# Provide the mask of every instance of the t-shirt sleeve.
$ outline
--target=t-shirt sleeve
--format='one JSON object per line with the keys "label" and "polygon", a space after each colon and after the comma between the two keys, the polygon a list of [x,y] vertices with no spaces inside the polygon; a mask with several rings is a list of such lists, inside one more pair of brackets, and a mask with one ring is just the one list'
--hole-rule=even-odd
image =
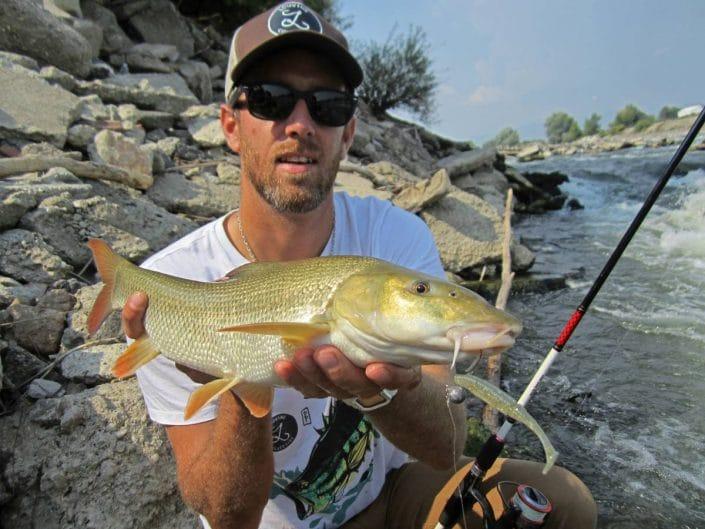
{"label": "t-shirt sleeve", "polygon": [[391,206],[381,215],[376,229],[375,246],[374,251],[376,255],[390,262],[434,276],[442,279],[446,278],[437,247],[431,231],[421,218],[395,206]]}

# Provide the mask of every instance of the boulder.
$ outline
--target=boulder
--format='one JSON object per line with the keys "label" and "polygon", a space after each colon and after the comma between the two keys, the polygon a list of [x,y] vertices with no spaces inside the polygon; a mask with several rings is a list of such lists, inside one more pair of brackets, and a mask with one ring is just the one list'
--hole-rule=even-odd
{"label": "boulder", "polygon": [[6,230],[15,227],[23,215],[29,210],[36,206],[36,200],[32,195],[25,191],[18,191],[10,193],[5,196],[0,186],[0,198],[3,202],[0,202],[0,231]]}
{"label": "boulder", "polygon": [[[3,0],[0,4],[0,49],[26,55],[46,64],[51,64],[80,77],[85,77],[90,69],[91,47],[82,35],[35,2],[24,0]],[[3,100],[9,100],[3,92]],[[45,104],[40,107],[31,108],[48,108]]]}
{"label": "boulder", "polygon": [[39,234],[20,229],[12,229],[0,233],[0,274],[6,275],[22,282],[50,283],[57,279],[66,278],[71,272],[71,268],[59,257],[55,254],[53,249],[47,245]]}
{"label": "boulder", "polygon": [[60,368],[61,373],[65,378],[91,386],[102,383],[108,382],[114,378],[111,369],[115,362],[126,349],[126,343],[100,344],[83,349],[72,351],[61,361]]}
{"label": "boulder", "polygon": [[0,112],[0,132],[3,136],[33,141],[47,141],[61,148],[66,140],[68,128],[80,113],[80,101],[76,96],[57,86],[53,86],[36,76],[24,75],[11,70],[0,69],[0,92],[2,96],[2,112]]}
{"label": "boulder", "polygon": [[3,353],[4,361],[4,376],[14,385],[22,384],[43,370],[47,367],[47,363],[18,345],[14,341],[6,342]]}
{"label": "boulder", "polygon": [[103,36],[101,46],[101,51],[105,53],[112,53],[128,49],[132,46],[132,42],[119,25],[113,12],[94,0],[82,0],[81,4],[84,16],[98,24],[102,29]]}
{"label": "boulder", "polygon": [[[3,485],[7,486],[0,517],[0,525],[17,529],[83,527],[154,529],[191,529],[198,523],[196,517],[182,502],[176,483],[175,465],[163,427],[152,423],[147,416],[136,379],[100,386],[59,398],[42,399],[40,406],[24,407],[13,414],[0,417],[0,447],[14,446],[12,453],[4,453]],[[33,441],[18,443],[18,439]]]}
{"label": "boulder", "polygon": [[375,189],[374,184],[369,180],[355,173],[351,173],[340,171],[337,174],[334,187],[334,191],[344,191],[350,195],[361,197],[374,196],[383,200],[389,200],[392,196],[391,192]]}
{"label": "boulder", "polygon": [[84,37],[90,48],[90,55],[91,59],[97,59],[100,54],[103,38],[103,31],[100,25],[90,20],[84,19],[71,18],[69,21],[72,28]]}
{"label": "boulder", "polygon": [[27,396],[34,399],[42,399],[63,396],[64,392],[62,385],[54,381],[40,378],[32,381],[27,389]]}
{"label": "boulder", "polygon": [[17,344],[26,349],[47,356],[58,352],[59,347],[66,323],[66,311],[59,311],[45,307],[14,304],[7,309],[13,320],[12,333]]}
{"label": "boulder", "polygon": [[445,168],[448,172],[449,176],[452,180],[461,175],[474,172],[481,168],[491,168],[497,157],[497,152],[495,147],[486,147],[484,148],[466,151],[451,155],[440,160],[435,164],[437,168]]}
{"label": "boulder", "polygon": [[239,187],[210,175],[199,176],[188,179],[179,173],[167,173],[156,179],[154,184],[147,194],[154,203],[173,213],[182,213],[193,216],[209,218],[222,215],[236,208],[239,203]]}
{"label": "boulder", "polygon": [[124,169],[132,173],[139,173],[145,175],[152,175],[152,154],[149,150],[143,149],[134,141],[119,133],[108,130],[102,130],[94,137],[94,143],[89,146],[88,150],[91,160],[97,163],[113,165]]}
{"label": "boulder", "polygon": [[546,156],[543,150],[540,145],[536,144],[530,144],[524,148],[519,151],[516,156],[520,162],[525,162],[544,159]]}
{"label": "boulder", "polygon": [[459,273],[468,268],[492,262],[498,262],[501,258],[502,236],[502,219],[494,207],[477,196],[467,193],[453,186],[450,192],[433,205],[420,213],[421,217],[426,221],[434,236],[445,269],[454,273]]}
{"label": "boulder", "polygon": [[421,178],[411,173],[398,165],[388,161],[379,161],[367,165],[367,168],[377,176],[374,181],[376,186],[403,186],[409,183],[419,182]]}
{"label": "boulder", "polygon": [[190,89],[202,103],[210,103],[213,99],[213,91],[211,81],[211,76],[210,69],[206,63],[192,60],[183,62],[179,66],[179,72],[186,81]]}
{"label": "boulder", "polygon": [[194,55],[194,41],[187,23],[170,0],[152,0],[146,3],[146,9],[141,9],[129,18],[128,25],[144,42],[173,45],[177,47],[182,59],[187,59]]}
{"label": "boulder", "polygon": [[180,119],[186,126],[193,140],[199,145],[205,147],[214,147],[226,145],[226,142],[219,119],[219,106],[215,104],[210,105],[194,105],[181,114]]}
{"label": "boulder", "polygon": [[450,191],[451,187],[451,183],[446,169],[441,169],[434,174],[431,178],[414,184],[409,184],[396,194],[392,200],[395,205],[413,213],[418,212],[436,202]]}

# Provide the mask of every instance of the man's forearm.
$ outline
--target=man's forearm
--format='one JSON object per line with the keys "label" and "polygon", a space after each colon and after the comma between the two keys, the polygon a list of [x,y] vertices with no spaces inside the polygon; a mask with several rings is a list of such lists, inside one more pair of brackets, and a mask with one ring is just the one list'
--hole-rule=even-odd
{"label": "man's forearm", "polygon": [[463,405],[447,404],[445,385],[441,378],[424,373],[418,386],[412,389],[401,389],[389,405],[369,413],[370,418],[377,429],[395,445],[417,459],[440,469],[450,468],[462,454],[466,436],[466,417]]}
{"label": "man's forearm", "polygon": [[210,436],[199,443],[200,447],[193,447],[195,454],[191,461],[185,461],[178,466],[179,484],[185,500],[190,506],[205,516],[213,529],[236,528],[241,529],[258,527],[264,507],[268,498],[273,476],[273,458],[270,416],[255,420],[231,392],[226,392],[221,398],[217,418],[213,421]]}

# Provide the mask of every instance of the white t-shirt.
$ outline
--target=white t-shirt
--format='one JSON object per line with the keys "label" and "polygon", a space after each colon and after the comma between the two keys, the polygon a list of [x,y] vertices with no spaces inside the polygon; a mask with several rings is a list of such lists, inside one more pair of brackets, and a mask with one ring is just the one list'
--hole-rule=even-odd
{"label": "white t-shirt", "polygon": [[[387,472],[404,464],[409,457],[378,433],[362,413],[332,398],[306,399],[293,388],[276,388],[272,409],[274,461],[275,469],[274,481],[260,527],[282,529],[328,529],[339,526],[366,507],[378,496]],[[334,199],[335,215],[335,248],[330,248],[332,237],[322,254],[372,256],[443,278],[444,273],[432,235],[421,219],[384,201],[374,198],[356,198],[337,192]],[[149,258],[142,267],[176,276],[206,282],[215,281],[234,269],[248,262],[230,242],[226,234],[223,217],[205,225]],[[164,425],[192,424],[215,419],[217,412],[217,400],[203,408],[187,421],[182,418],[189,395],[200,386],[175,367],[172,361],[160,356],[136,372],[150,418]]]}

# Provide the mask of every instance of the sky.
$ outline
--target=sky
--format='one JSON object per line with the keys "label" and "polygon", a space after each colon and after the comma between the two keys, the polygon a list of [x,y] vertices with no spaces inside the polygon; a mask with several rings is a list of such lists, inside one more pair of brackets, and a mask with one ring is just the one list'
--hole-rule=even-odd
{"label": "sky", "polygon": [[[545,138],[544,121],[554,111],[565,111],[581,124],[594,112],[602,116],[601,125],[606,126],[625,105],[633,103],[649,114],[657,114],[664,105],[685,106],[705,103],[705,0],[456,0],[338,0],[341,15],[353,23],[345,32],[354,47],[373,40],[384,42],[395,27],[398,35],[404,35],[413,24],[422,27],[426,34],[438,84],[434,117],[427,128],[446,137],[482,143],[492,138],[504,127],[514,127],[522,140]],[[402,112],[392,112],[402,117],[410,117]]]}

